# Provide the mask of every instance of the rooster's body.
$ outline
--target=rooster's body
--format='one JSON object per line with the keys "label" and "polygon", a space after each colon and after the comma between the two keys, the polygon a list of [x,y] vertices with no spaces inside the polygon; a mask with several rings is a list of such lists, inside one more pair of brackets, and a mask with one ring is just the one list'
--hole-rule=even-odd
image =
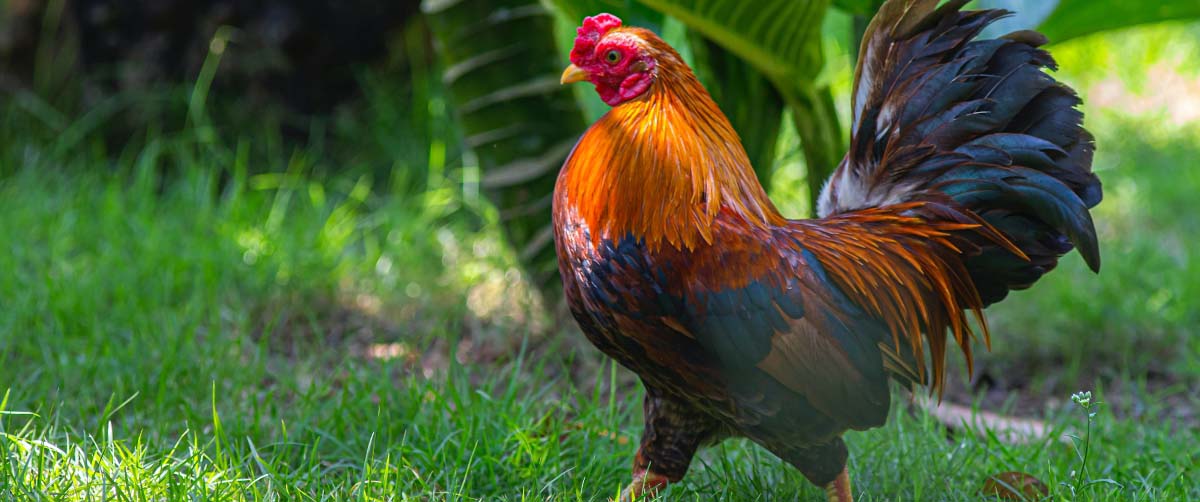
{"label": "rooster's body", "polygon": [[893,0],[884,6],[867,31],[856,78],[852,148],[822,194],[819,220],[790,220],[780,216],[756,180],[736,133],[675,51],[647,30],[622,27],[612,15],[589,18],[581,29],[564,82],[590,79],[612,109],[583,136],[561,172],[554,198],[555,237],[567,301],[584,332],[597,347],[640,376],[646,388],[645,430],[635,462],[631,495],[682,478],[697,447],[732,436],[747,436],[788,462],[835,497],[850,498],[843,431],[883,425],[890,405],[888,378],[940,388],[948,335],[970,361],[972,333],[966,318],[1014,290],[1031,285],[1075,245],[1094,269],[1099,260],[1089,208],[1100,202],[1100,184],[1090,171],[1092,139],[1081,127],[1076,94],[1041,72],[1053,64],[1036,33],[1020,32],[998,40],[971,41],[1000,11],[959,12],[962,0],[935,9],[937,0]]}

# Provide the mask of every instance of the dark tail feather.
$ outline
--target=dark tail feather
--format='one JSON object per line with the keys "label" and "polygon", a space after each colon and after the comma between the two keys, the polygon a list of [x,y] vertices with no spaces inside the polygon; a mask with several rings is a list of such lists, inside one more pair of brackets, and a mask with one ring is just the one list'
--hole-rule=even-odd
{"label": "dark tail feather", "polygon": [[937,8],[938,0],[891,0],[884,5],[867,30],[856,76],[853,129],[850,152],[824,189],[818,208],[821,216],[915,200],[943,200],[948,196],[964,211],[975,212],[1027,256],[1021,258],[997,243],[980,240],[980,253],[967,259],[967,266],[985,305],[1004,299],[1009,290],[1026,288],[1055,266],[1059,257],[1076,247],[1092,270],[1099,270],[1100,260],[1096,234],[1089,210],[1102,200],[1101,184],[1091,170],[1094,141],[1081,124],[1080,100],[1072,89],[1049,76],[1044,70],[1057,68],[1054,61],[1041,47],[1047,40],[1038,33],[1022,30],[994,40],[973,40],[984,27],[1008,13],[996,10],[960,11],[966,0],[953,0]]}

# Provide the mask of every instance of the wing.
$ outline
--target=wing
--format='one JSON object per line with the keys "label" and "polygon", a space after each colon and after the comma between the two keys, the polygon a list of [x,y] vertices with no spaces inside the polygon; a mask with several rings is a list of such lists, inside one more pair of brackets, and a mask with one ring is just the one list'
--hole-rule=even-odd
{"label": "wing", "polygon": [[862,429],[883,424],[890,404],[887,376],[897,376],[909,384],[926,382],[924,359],[911,354],[924,354],[926,344],[933,357],[933,382],[940,384],[948,330],[969,357],[972,334],[960,303],[979,303],[961,257],[979,250],[960,234],[967,230],[987,231],[983,225],[970,221],[931,225],[911,213],[938,210],[929,204],[913,204],[826,220],[794,222],[783,228],[761,231],[721,217],[711,247],[691,254],[679,279],[685,281],[684,309],[676,321],[717,361],[729,381],[761,371],[818,410],[848,427]]}
{"label": "wing", "polygon": [[884,337],[884,325],[869,317],[825,278],[823,268],[810,253],[789,245],[787,236],[752,235],[744,228],[719,232],[712,246],[693,254],[682,275],[687,285],[682,309],[676,321],[719,363],[722,376],[733,385],[752,385],[764,373],[807,401],[818,411],[850,427],[865,428],[880,425],[886,419],[889,397],[878,341]]}

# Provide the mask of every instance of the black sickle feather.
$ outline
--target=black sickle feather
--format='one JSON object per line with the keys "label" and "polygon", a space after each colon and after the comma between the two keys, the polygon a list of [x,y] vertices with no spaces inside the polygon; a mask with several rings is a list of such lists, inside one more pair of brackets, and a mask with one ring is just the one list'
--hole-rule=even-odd
{"label": "black sickle feather", "polygon": [[1044,72],[1057,66],[1049,54],[1040,48],[1047,40],[1036,32],[1019,31],[994,40],[972,40],[990,23],[1009,14],[1002,10],[959,11],[966,1],[956,0],[937,7],[938,0],[906,0],[887,2],[865,33],[856,82],[851,148],[822,197],[822,217],[888,203],[930,199],[948,195],[961,210],[974,212],[1002,233],[1029,258],[1022,260],[992,243],[979,242],[983,251],[967,260],[969,270],[986,304],[1003,298],[1009,289],[1026,288],[1054,266],[1061,255],[1077,247],[1089,266],[1098,271],[1100,261],[1096,232],[1088,210],[1102,200],[1101,184],[1091,170],[1093,138],[1081,125],[1080,101],[1074,91]]}

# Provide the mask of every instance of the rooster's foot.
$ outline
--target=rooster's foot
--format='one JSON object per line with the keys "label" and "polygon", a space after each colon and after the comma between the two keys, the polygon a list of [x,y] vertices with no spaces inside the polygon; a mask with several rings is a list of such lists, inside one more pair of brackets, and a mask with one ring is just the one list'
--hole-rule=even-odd
{"label": "rooster's foot", "polygon": [[853,502],[853,498],[851,490],[851,486],[847,468],[843,468],[842,472],[838,475],[836,479],[828,484],[824,487],[826,491],[828,502]]}
{"label": "rooster's foot", "polygon": [[619,502],[634,502],[634,501],[651,499],[656,496],[660,489],[664,488],[671,481],[667,476],[656,473],[648,469],[635,471],[632,482],[621,492]]}

